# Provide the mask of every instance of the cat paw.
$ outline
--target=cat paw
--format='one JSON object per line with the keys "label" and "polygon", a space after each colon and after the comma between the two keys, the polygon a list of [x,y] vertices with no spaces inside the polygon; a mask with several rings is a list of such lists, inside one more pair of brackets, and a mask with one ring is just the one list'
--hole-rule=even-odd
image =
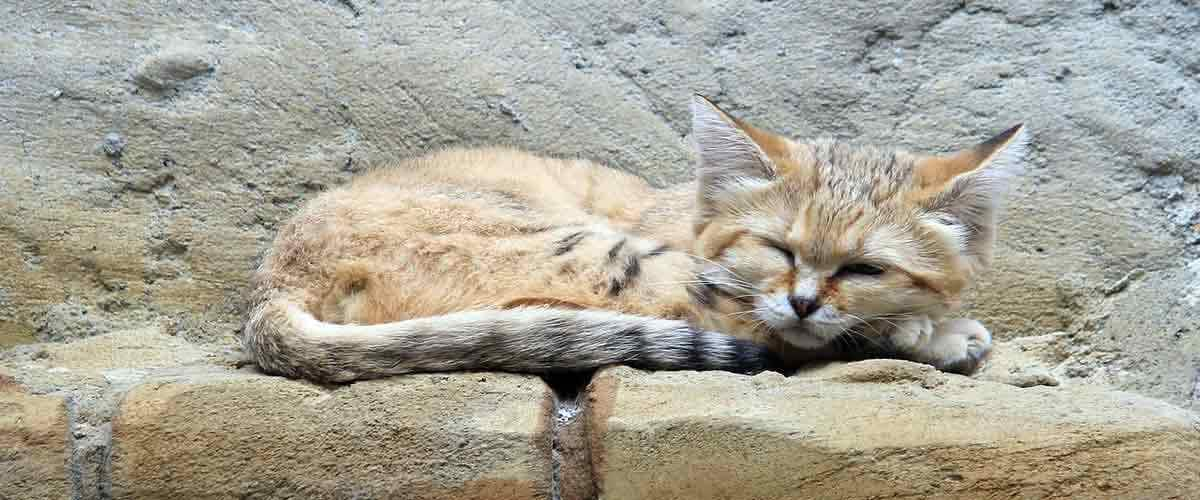
{"label": "cat paw", "polygon": [[895,323],[895,329],[891,334],[889,338],[891,344],[901,352],[909,352],[918,350],[923,346],[929,343],[935,330],[933,322],[927,317],[923,316]]}
{"label": "cat paw", "polygon": [[939,355],[933,365],[941,371],[966,375],[974,373],[981,367],[992,351],[992,338],[990,332],[978,321],[967,319],[954,319],[936,325],[938,331],[933,342],[932,350]]}

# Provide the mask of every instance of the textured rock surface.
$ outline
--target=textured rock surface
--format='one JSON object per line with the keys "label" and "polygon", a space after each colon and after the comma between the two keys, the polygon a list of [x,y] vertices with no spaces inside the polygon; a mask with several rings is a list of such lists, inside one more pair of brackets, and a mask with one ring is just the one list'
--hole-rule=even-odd
{"label": "textured rock surface", "polygon": [[410,376],[390,381],[360,383],[332,390],[272,377],[224,374],[178,381],[150,381],[125,396],[113,425],[112,498],[293,498],[532,499],[549,497],[551,472],[549,423],[552,394],[537,378],[495,374]]}
{"label": "textured rock surface", "polygon": [[[1016,121],[1027,121],[1035,132],[1031,168],[1021,181],[1004,227],[996,269],[973,297],[973,312],[1005,339],[1067,330],[1082,348],[1107,335],[1133,340],[1103,350],[1136,374],[1110,379],[1101,363],[1073,362],[1068,379],[1106,380],[1188,406],[1196,399],[1177,374],[1195,374],[1200,364],[1195,328],[1182,332],[1168,359],[1139,363],[1139,338],[1169,339],[1172,325],[1146,325],[1117,318],[1146,310],[1114,287],[1133,270],[1144,294],[1169,294],[1200,239],[1200,141],[1191,124],[1200,116],[1200,11],[1182,2],[1015,1],[791,2],[580,2],[408,2],[315,1],[247,2],[237,7],[113,0],[89,7],[0,6],[5,33],[0,46],[0,244],[17,251],[0,253],[0,346],[76,338],[164,321],[188,340],[229,343],[237,329],[242,284],[279,220],[310,196],[369,164],[452,144],[509,143],[544,152],[597,158],[664,183],[688,177],[685,105],[689,91],[700,91],[762,125],[795,135],[831,134],[930,151],[965,145]],[[1181,321],[1196,321],[1196,313],[1181,311]]]}
{"label": "textured rock surface", "polygon": [[1200,420],[1193,414],[1144,397],[1080,387],[1069,390],[1042,387],[1025,389],[945,375],[912,363],[879,360],[835,366],[791,378],[770,374],[751,378],[717,374],[646,374],[625,368],[607,370],[593,380],[588,392],[588,414],[596,483],[604,498],[696,499],[879,498],[971,499],[986,498],[1192,498],[1198,491],[1195,479],[1200,473]]}
{"label": "textured rock surface", "polygon": [[[0,346],[69,339],[162,322],[185,339],[229,343],[236,332],[243,283],[280,219],[309,197],[368,165],[451,144],[509,143],[552,154],[594,157],[663,183],[687,178],[690,155],[685,144],[687,95],[698,90],[765,126],[798,136],[829,134],[923,150],[944,150],[970,143],[1020,120],[1034,130],[1034,152],[1004,225],[997,267],[973,298],[973,311],[1003,339],[1067,331],[1078,348],[1108,335],[1131,341],[1103,349],[1136,373],[1115,382],[1187,406],[1196,403],[1179,378],[1200,368],[1194,327],[1168,348],[1178,353],[1153,363],[1136,362],[1139,339],[1172,337],[1178,327],[1119,320],[1146,309],[1140,301],[1120,299],[1136,287],[1116,285],[1133,270],[1144,294],[1172,294],[1171,277],[1199,255],[1200,141],[1192,126],[1200,116],[1200,11],[1184,2],[1017,1],[773,2],[385,2],[291,0],[218,6],[188,2],[106,1],[86,8],[14,2],[0,7],[0,122],[0,244],[15,252],[0,252]],[[1074,363],[1067,379],[1104,380],[1102,363]],[[1180,321],[1196,323],[1196,312],[1180,312]]]}
{"label": "textured rock surface", "polygon": [[22,500],[61,499],[70,497],[71,486],[68,474],[69,438],[67,411],[63,399],[58,397],[28,395],[19,390],[11,379],[0,372],[0,499]]}
{"label": "textured rock surface", "polygon": [[[1114,385],[1196,410],[1200,404],[1200,134],[1200,11],[1191,3],[1168,0],[964,1],[682,2],[585,1],[409,2],[345,0],[280,0],[211,5],[202,2],[105,0],[84,5],[0,2],[0,366],[37,401],[64,401],[72,419],[69,462],[76,497],[104,498],[109,492],[110,423],[122,394],[151,380],[173,380],[208,397],[214,384],[244,395],[278,383],[291,398],[326,390],[232,373],[244,283],[278,222],[305,200],[368,166],[447,145],[507,143],[546,153],[596,158],[663,184],[688,178],[686,99],[695,90],[765,127],[798,136],[826,134],[923,150],[944,150],[971,143],[1020,120],[1035,134],[1030,167],[1018,184],[1004,222],[996,266],[971,299],[971,311],[1006,341],[981,378],[1025,386],[1060,382],[1061,398],[1093,397],[1072,385]],[[568,470],[559,477],[563,486],[586,492],[590,477]],[[560,451],[585,449],[577,439],[555,441]],[[560,431],[578,434],[578,422],[567,418]],[[1026,392],[997,388],[1017,403]],[[1062,425],[1084,425],[1066,415]]]}

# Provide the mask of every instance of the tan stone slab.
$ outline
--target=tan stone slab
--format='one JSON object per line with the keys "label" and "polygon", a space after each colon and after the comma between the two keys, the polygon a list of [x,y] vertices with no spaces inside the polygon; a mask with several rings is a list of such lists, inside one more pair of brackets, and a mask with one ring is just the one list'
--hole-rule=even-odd
{"label": "tan stone slab", "polygon": [[68,421],[66,406],[64,400],[58,397],[29,395],[22,392],[4,375],[0,373],[0,499],[5,500],[69,499],[71,489],[67,462],[69,454]]}
{"label": "tan stone slab", "polygon": [[750,378],[720,373],[646,373],[624,368],[605,370],[592,381],[588,394],[590,443],[596,483],[605,499],[815,499],[920,498],[924,499],[1049,498],[1200,498],[1200,417],[1142,396],[1082,387],[1037,387],[1024,389],[938,373],[922,365],[898,361],[878,360],[829,367],[789,379],[773,373]]}
{"label": "tan stone slab", "polygon": [[47,344],[45,348],[46,357],[43,362],[48,367],[59,367],[71,370],[94,371],[117,369],[134,369],[147,370],[193,364],[204,360],[208,352],[178,337],[169,336],[157,327],[144,327],[139,329],[122,330],[84,339],[67,344]]}
{"label": "tan stone slab", "polygon": [[296,498],[513,499],[548,498],[551,474],[549,420],[553,394],[538,378],[495,374],[417,375],[328,389],[275,377],[241,374],[142,384],[126,396],[113,423],[112,497],[116,498]]}

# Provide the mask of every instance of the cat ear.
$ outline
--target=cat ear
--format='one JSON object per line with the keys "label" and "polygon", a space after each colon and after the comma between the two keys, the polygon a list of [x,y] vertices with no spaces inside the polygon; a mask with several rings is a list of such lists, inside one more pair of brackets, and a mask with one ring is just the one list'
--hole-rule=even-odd
{"label": "cat ear", "polygon": [[734,186],[769,181],[776,176],[776,168],[754,136],[758,135],[767,138],[766,134],[737,120],[720,109],[706,98],[697,94],[693,96],[691,104],[693,141],[699,158],[698,177],[707,197]]}
{"label": "cat ear", "polygon": [[958,179],[979,178],[999,180],[1013,176],[1021,171],[1021,163],[1027,146],[1028,136],[1024,124],[1019,124],[973,147],[946,156],[928,157],[918,161],[915,173],[915,180],[921,188],[944,186]]}
{"label": "cat ear", "polygon": [[975,146],[947,156],[927,157],[917,161],[913,177],[922,205],[943,223],[954,227],[968,256],[981,265],[986,265],[990,260],[995,234],[996,219],[1004,196],[1013,178],[1021,172],[1028,139],[1026,128],[1021,123]]}

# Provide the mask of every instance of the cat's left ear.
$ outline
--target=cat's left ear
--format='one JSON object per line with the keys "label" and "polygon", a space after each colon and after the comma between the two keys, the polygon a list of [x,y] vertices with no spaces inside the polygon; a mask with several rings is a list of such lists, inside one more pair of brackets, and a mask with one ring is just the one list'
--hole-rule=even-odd
{"label": "cat's left ear", "polygon": [[725,192],[744,186],[768,182],[778,175],[777,167],[768,152],[782,152],[787,147],[781,138],[756,128],[724,112],[709,100],[699,95],[694,95],[691,103],[692,121],[692,135],[699,161],[697,175],[703,190],[702,199],[709,201]]}
{"label": "cat's left ear", "polygon": [[1028,142],[1028,134],[1024,125],[1019,124],[973,147],[945,156],[924,157],[916,162],[913,178],[919,203],[926,209],[938,215],[941,220],[956,226],[963,238],[966,252],[982,266],[990,262],[991,250],[995,236],[996,219],[1004,196],[1014,177],[1020,174]]}

